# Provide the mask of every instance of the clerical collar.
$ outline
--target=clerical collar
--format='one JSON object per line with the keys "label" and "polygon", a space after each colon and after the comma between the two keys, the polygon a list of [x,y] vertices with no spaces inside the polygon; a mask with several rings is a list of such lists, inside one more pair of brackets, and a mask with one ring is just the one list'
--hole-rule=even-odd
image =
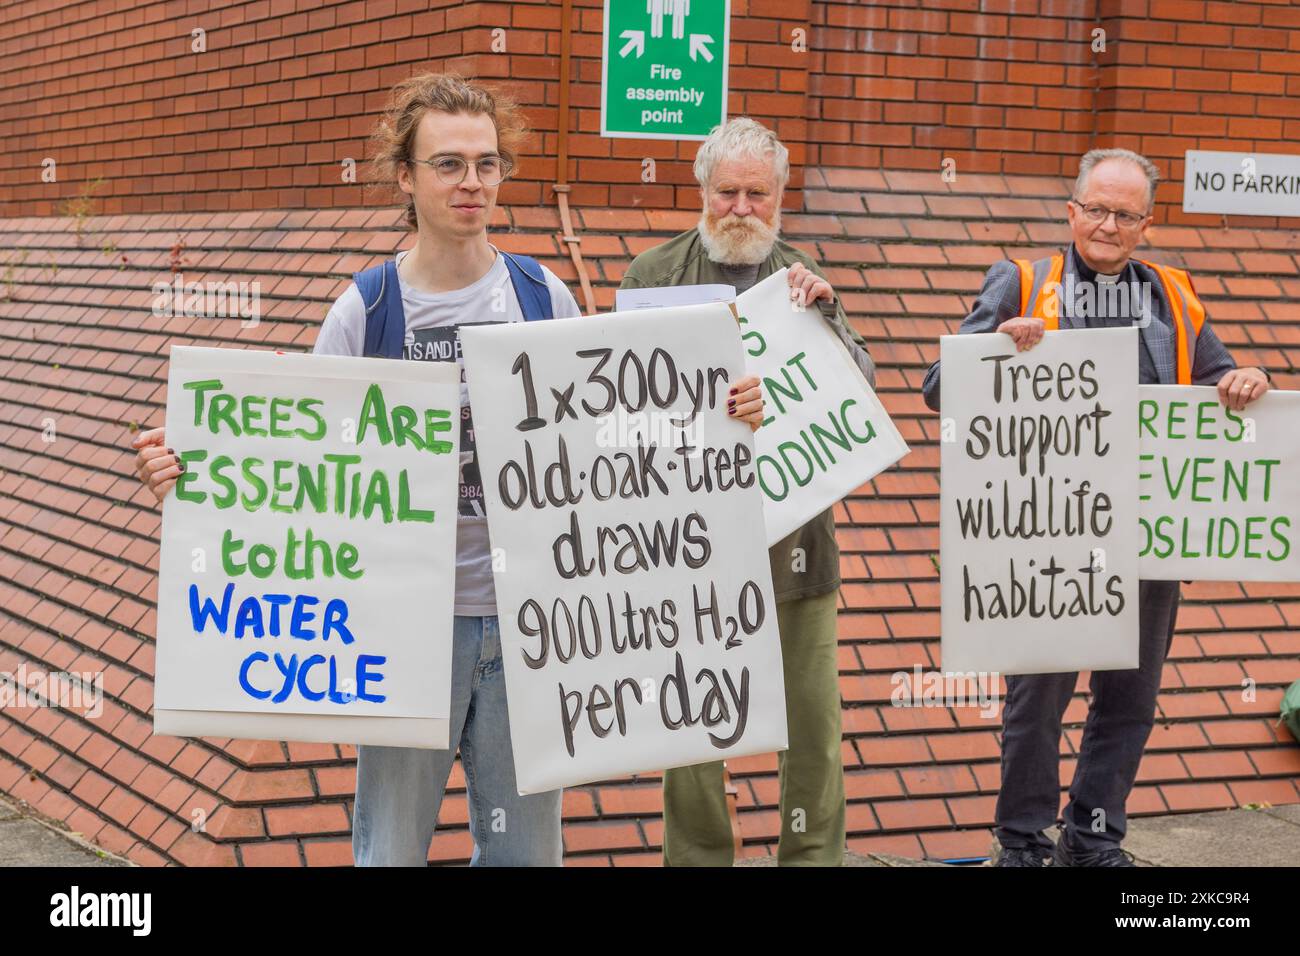
{"label": "clerical collar", "polygon": [[1109,274],[1098,273],[1087,265],[1072,245],[1071,251],[1075,266],[1077,277],[1081,280],[1087,282],[1110,283],[1116,283],[1129,267],[1127,263],[1121,272],[1113,275]]}

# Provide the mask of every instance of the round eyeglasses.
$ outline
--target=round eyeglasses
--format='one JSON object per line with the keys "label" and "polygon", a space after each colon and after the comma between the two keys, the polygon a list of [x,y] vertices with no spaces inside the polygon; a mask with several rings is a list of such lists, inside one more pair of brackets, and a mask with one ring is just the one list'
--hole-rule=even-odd
{"label": "round eyeglasses", "polygon": [[[464,181],[467,175],[469,164],[464,158],[452,155],[444,155],[425,160],[413,159],[409,162],[426,165],[434,170],[441,182],[448,185],[458,185]],[[485,156],[474,162],[478,182],[485,186],[498,185],[510,171],[510,164],[502,156]]]}
{"label": "round eyeglasses", "polygon": [[1103,205],[1094,203],[1085,205],[1072,198],[1071,202],[1080,209],[1087,220],[1094,223],[1102,223],[1113,213],[1117,225],[1122,228],[1131,229],[1135,227],[1144,220],[1147,216],[1121,210],[1113,210]]}

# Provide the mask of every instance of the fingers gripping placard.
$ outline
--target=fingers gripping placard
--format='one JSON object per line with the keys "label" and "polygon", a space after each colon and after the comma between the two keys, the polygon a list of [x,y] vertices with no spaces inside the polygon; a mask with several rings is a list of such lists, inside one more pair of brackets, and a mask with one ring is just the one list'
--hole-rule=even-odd
{"label": "fingers gripping placard", "polygon": [[875,394],[817,307],[801,308],[791,302],[786,269],[782,269],[738,297],[737,304],[749,371],[762,379],[767,418],[756,435],[757,475],[764,496],[769,545],[776,543],[908,454],[908,447]]}
{"label": "fingers gripping placard", "polygon": [[786,730],[781,658],[751,431],[726,415],[729,387],[744,367],[738,328],[726,305],[712,304],[598,317],[462,329],[462,341],[483,469],[517,780],[523,794],[615,776],[786,748]]}

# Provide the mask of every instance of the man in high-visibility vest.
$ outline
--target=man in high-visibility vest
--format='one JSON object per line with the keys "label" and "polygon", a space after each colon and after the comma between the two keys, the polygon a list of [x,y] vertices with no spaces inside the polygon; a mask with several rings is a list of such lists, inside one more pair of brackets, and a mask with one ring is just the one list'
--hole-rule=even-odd
{"label": "man in high-visibility vest", "polygon": [[[1138,326],[1140,383],[1216,385],[1223,405],[1239,411],[1269,391],[1270,376],[1259,368],[1239,368],[1214,333],[1186,271],[1131,258],[1151,221],[1158,171],[1148,159],[1125,149],[1097,149],[1084,154],[1067,212],[1073,242],[1063,253],[1033,262],[1012,260],[995,263],[959,333],[999,331],[1011,335],[1021,352],[1038,343],[1046,330]],[[1091,679],[1092,700],[1056,847],[1045,833],[1056,820],[1059,803],[1059,746],[1062,718],[1075,690],[1077,673],[1008,676],[1004,708],[1000,791],[994,815],[1000,866],[1076,866],[1133,866],[1132,858],[1119,847],[1126,831],[1125,805],[1152,727],[1163,662],[1171,646],[1180,594],[1178,581],[1139,581],[1140,663],[1137,669],[1093,672]],[[941,369],[936,361],[926,373],[922,391],[929,408],[939,411]]]}

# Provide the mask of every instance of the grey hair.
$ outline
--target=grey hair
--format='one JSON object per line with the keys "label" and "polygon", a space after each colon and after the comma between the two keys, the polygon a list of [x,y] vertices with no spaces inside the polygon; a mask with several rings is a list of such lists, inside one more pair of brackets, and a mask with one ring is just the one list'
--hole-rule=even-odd
{"label": "grey hair", "polygon": [[1121,160],[1133,164],[1143,172],[1148,182],[1148,212],[1154,204],[1156,187],[1160,177],[1158,168],[1147,158],[1131,150],[1120,148],[1099,148],[1088,151],[1081,159],[1073,194],[1076,199],[1082,194],[1086,187],[1089,174],[1100,163],[1112,160]]}
{"label": "grey hair", "polygon": [[783,190],[790,179],[789,153],[774,132],[749,117],[736,117],[719,126],[715,126],[698,150],[694,163],[694,174],[701,187],[707,187],[711,181],[715,167],[722,160],[737,158],[763,158],[771,154],[777,179],[778,190]]}

